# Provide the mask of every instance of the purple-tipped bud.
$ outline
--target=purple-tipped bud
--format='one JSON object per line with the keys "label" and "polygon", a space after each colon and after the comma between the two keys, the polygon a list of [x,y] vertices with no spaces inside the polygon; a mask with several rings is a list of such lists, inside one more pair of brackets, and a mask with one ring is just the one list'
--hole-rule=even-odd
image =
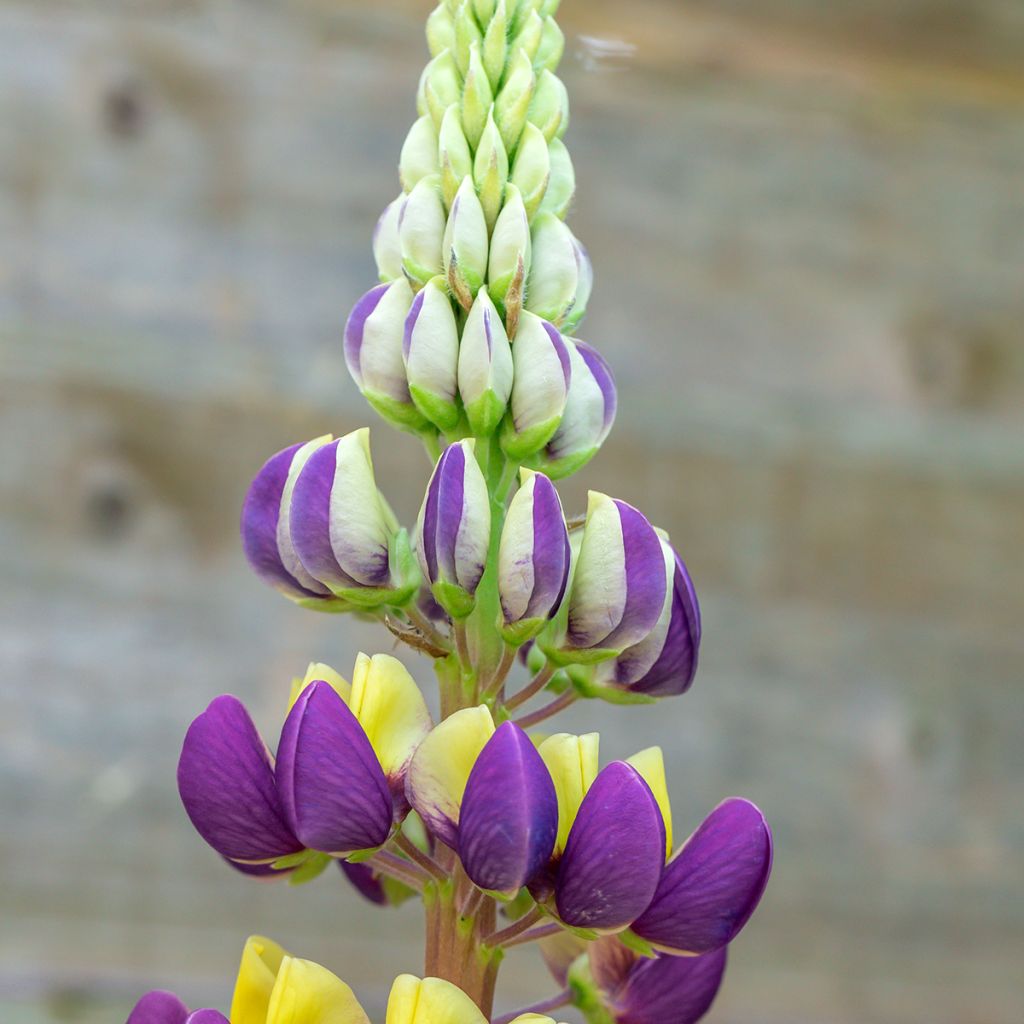
{"label": "purple-tipped bud", "polygon": [[573,243],[577,274],[577,282],[575,298],[571,308],[566,314],[562,329],[567,334],[573,334],[586,313],[594,283],[592,264],[588,252],[580,241],[574,235]]}
{"label": "purple-tipped bud", "polygon": [[244,552],[254,571],[266,582],[290,599],[304,606],[334,611],[341,606],[329,589],[306,572],[292,546],[289,528],[289,514],[292,490],[300,469],[315,450],[330,441],[329,435],[304,444],[295,444],[273,455],[258,472],[249,489],[242,509],[241,532]]}
{"label": "purple-tipped bud", "polygon": [[402,257],[399,233],[399,224],[406,197],[403,193],[389,204],[378,220],[373,233],[372,246],[380,280],[385,283],[389,283],[402,277]]}
{"label": "purple-tipped bud", "polygon": [[502,448],[509,457],[521,461],[535,454],[549,442],[560,424],[564,413],[571,379],[571,361],[567,343],[553,325],[532,314],[523,312],[512,348],[514,373],[509,413],[503,426],[501,440]]}
{"label": "purple-tipped bud", "polygon": [[699,954],[721,948],[734,939],[757,907],[767,883],[772,865],[772,835],[762,813],[753,803],[733,797],[719,805],[676,853],[666,868],[649,907],[633,924],[632,931],[658,949],[673,954]]}
{"label": "purple-tipped bud", "polygon": [[441,455],[427,488],[416,528],[416,549],[424,575],[430,583],[436,600],[453,618],[463,618],[471,612],[475,603],[475,594],[484,570],[490,539],[490,503],[486,482],[474,455],[474,442],[470,439],[448,446]]}
{"label": "purple-tipped bud", "polygon": [[174,994],[163,990],[154,990],[144,995],[134,1007],[128,1017],[126,1024],[185,1024],[189,1014],[188,1008]]}
{"label": "purple-tipped bud", "polygon": [[610,369],[601,355],[584,341],[567,342],[571,360],[571,379],[564,413],[560,424],[553,437],[536,459],[536,464],[554,479],[560,479],[578,471],[598,452],[611,430],[617,409],[617,393]]}
{"label": "purple-tipped bud", "polygon": [[[532,261],[526,299],[526,308],[566,331],[571,330],[581,320],[592,286],[592,270],[585,250],[562,220],[551,212],[542,212],[534,219],[532,227]],[[577,311],[576,306],[584,307]]]}
{"label": "purple-tipped bud", "polygon": [[202,838],[221,855],[229,860],[253,863],[267,863],[303,850],[304,846],[291,828],[275,782],[275,769],[269,753],[244,706],[234,696],[224,695],[217,698],[193,721],[186,734],[177,770],[178,789],[186,812]]}
{"label": "purple-tipped bud", "polygon": [[523,485],[511,501],[501,535],[498,559],[498,585],[506,639],[511,643],[519,644],[535,636],[558,610],[565,592],[570,564],[570,547],[568,533],[560,500],[554,485],[544,474],[523,470]]}
{"label": "purple-tipped bud", "polygon": [[486,289],[481,289],[464,325],[459,351],[458,374],[459,391],[468,420],[475,436],[482,438],[489,436],[497,428],[505,414],[513,383],[513,358],[505,327]]}
{"label": "purple-tipped bud", "polygon": [[295,701],[282,729],[276,772],[278,790],[290,827],[306,847],[342,856],[383,845],[390,833],[394,813],[391,793],[386,778],[366,733],[344,701],[327,682],[312,682]]}
{"label": "purple-tipped bud", "polygon": [[383,604],[401,605],[412,596],[419,582],[407,538],[375,485],[368,430],[363,427],[335,441],[323,444],[307,459],[293,486],[289,515],[290,542],[306,573],[330,590],[361,607],[378,607]]}
{"label": "purple-tipped bud", "polygon": [[570,831],[558,870],[554,896],[559,916],[567,925],[601,931],[614,931],[624,929],[642,913],[654,897],[663,868],[666,842],[663,818],[654,795],[637,770],[624,762],[613,762],[600,772],[584,797]]}
{"label": "purple-tipped bud", "polygon": [[512,722],[506,722],[498,728],[479,755],[470,774],[462,801],[458,832],[459,855],[470,879],[482,889],[513,895],[545,866],[552,852],[558,828],[558,806],[555,788],[544,762],[527,734]]}
{"label": "purple-tipped bud", "polygon": [[[429,176],[419,181],[409,195],[402,210],[399,226],[399,235],[405,276],[418,287],[442,273],[442,255],[446,221],[446,215],[441,192],[441,179],[439,174]],[[441,110],[442,117],[448,103]]]}
{"label": "purple-tipped bud", "polygon": [[356,863],[342,860],[337,862],[343,874],[350,883],[363,898],[376,905],[387,906],[389,902],[382,880],[370,866],[362,862]]}
{"label": "purple-tipped bud", "polygon": [[405,322],[403,352],[410,395],[423,416],[441,430],[452,430],[460,419],[457,398],[457,371],[459,359],[459,330],[446,285],[440,276],[429,281],[415,297]]}

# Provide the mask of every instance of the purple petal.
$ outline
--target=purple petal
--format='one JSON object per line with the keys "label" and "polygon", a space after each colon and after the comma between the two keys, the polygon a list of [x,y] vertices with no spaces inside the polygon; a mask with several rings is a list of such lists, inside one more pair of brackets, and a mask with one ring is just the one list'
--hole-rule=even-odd
{"label": "purple petal", "polygon": [[571,378],[571,364],[569,351],[564,339],[556,327],[547,321],[542,321],[543,326],[547,333],[558,358],[562,370],[566,390],[568,390]]}
{"label": "purple petal", "polygon": [[388,900],[382,882],[370,867],[363,863],[353,863],[342,860],[337,862],[342,872],[355,889],[368,901],[377,905],[388,905]]}
{"label": "purple petal", "polygon": [[266,583],[293,596],[305,598],[330,597],[330,591],[324,587],[314,590],[302,585],[283,565],[278,545],[277,536],[281,499],[294,454],[302,447],[301,443],[290,446],[270,458],[256,475],[249,489],[242,509],[241,532],[244,552],[252,568]]}
{"label": "purple petal", "polygon": [[533,501],[534,552],[533,557],[534,587],[524,618],[541,618],[553,615],[561,604],[567,586],[571,555],[568,533],[560,500],[553,483],[545,475],[538,473],[535,477]]}
{"label": "purple petal", "polygon": [[440,493],[440,465],[450,449],[445,449],[430,479],[424,504],[420,536],[418,540],[418,552],[424,575],[430,583],[437,583],[439,578],[437,544],[439,497]]}
{"label": "purple petal", "polygon": [[438,561],[438,570],[442,578],[452,581],[457,580],[456,549],[459,531],[463,519],[466,454],[464,447],[456,444],[448,447],[442,455],[435,476],[437,483],[437,520],[436,549]]}
{"label": "purple petal", "polygon": [[362,387],[361,354],[366,319],[371,315],[390,286],[389,284],[382,284],[375,287],[361,297],[355,305],[346,323],[344,334],[344,353],[347,366],[351,375],[357,386]]}
{"label": "purple petal", "polygon": [[461,807],[458,836],[459,854],[469,878],[481,888],[501,892],[517,891],[539,872],[551,855],[557,833],[558,817],[557,796],[551,777],[535,746],[523,730],[510,721],[499,727],[480,753],[469,776]]}
{"label": "purple petal", "polygon": [[217,698],[193,722],[187,732],[179,761],[177,775],[179,792],[187,813],[200,835],[222,856],[239,861],[266,862],[301,851],[304,847],[288,826],[283,806],[275,784],[272,760],[247,711],[236,697],[224,695]]}
{"label": "purple petal", "polygon": [[328,853],[347,853],[379,846],[388,838],[393,816],[392,801],[386,778],[363,728],[337,692],[325,682],[317,681],[307,686],[289,713],[282,730],[276,771],[278,786],[289,823],[306,846]]}
{"label": "purple petal", "polygon": [[255,878],[269,880],[290,875],[295,868],[276,869],[270,864],[249,864],[235,861],[225,858],[226,863],[242,874]]}
{"label": "purple petal", "polygon": [[612,373],[607,363],[597,350],[585,342],[577,340],[575,344],[578,352],[591,372],[601,391],[604,399],[604,414],[602,434],[597,443],[602,443],[610,431],[616,414],[617,406],[617,393]]}
{"label": "purple petal", "polygon": [[760,810],[749,801],[733,798],[724,802],[712,812],[668,864],[651,905],[633,925],[635,933],[665,951],[694,954],[717,949],[732,941],[752,914],[762,896],[770,874],[772,859],[772,839],[770,830]]}
{"label": "purple petal", "polygon": [[648,785],[633,767],[623,762],[613,762],[600,772],[584,798],[568,837],[556,884],[556,903],[559,915],[570,926],[599,929],[619,929],[625,927],[644,911],[656,891],[664,863],[665,831],[661,813]]}
{"label": "purple petal", "polygon": [[621,987],[609,995],[608,1005],[613,1014],[617,1024],[695,1024],[709,1009],[720,987],[726,964],[726,947],[699,956],[687,957],[666,956],[639,960],[632,969]]}
{"label": "purple petal", "polygon": [[192,1013],[187,1019],[185,1024],[230,1024],[227,1018],[218,1011],[211,1009],[201,1009]]}
{"label": "purple petal", "polygon": [[154,990],[144,995],[135,1006],[127,1018],[126,1024],[184,1024],[188,1016],[188,1011],[184,1004],[172,993],[162,990]]}
{"label": "purple petal", "polygon": [[403,345],[403,357],[408,360],[411,349],[412,336],[426,297],[426,289],[421,289],[415,296],[404,324]]}

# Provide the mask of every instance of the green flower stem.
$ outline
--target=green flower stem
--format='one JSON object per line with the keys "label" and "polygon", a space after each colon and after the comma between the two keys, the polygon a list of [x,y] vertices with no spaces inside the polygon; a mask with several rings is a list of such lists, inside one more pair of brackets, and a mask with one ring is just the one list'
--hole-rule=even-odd
{"label": "green flower stem", "polygon": [[493,677],[487,685],[482,694],[482,699],[488,703],[497,699],[511,670],[515,663],[518,649],[511,645],[506,644],[501,659]]}
{"label": "green flower stem", "polygon": [[413,863],[421,868],[436,881],[446,881],[448,876],[430,856],[419,849],[400,829],[395,835],[393,840],[394,846],[407,856]]}
{"label": "green flower stem", "polygon": [[493,1024],[509,1024],[517,1018],[524,1015],[531,1014],[547,1015],[549,1011],[555,1010],[566,1006],[570,1003],[572,996],[571,990],[567,988],[549,999],[518,1009],[494,1018]]}
{"label": "green flower stem", "polygon": [[526,729],[552,717],[568,707],[578,699],[578,695],[575,691],[569,690],[546,705],[535,711],[525,715],[515,721],[521,728]]}
{"label": "green flower stem", "polygon": [[402,883],[419,892],[423,892],[425,884],[430,878],[420,868],[387,851],[382,850],[373,855],[367,862],[373,869]]}
{"label": "green flower stem", "polygon": [[563,926],[556,922],[550,922],[531,929],[505,942],[502,948],[507,949],[515,946],[527,944],[563,932]]}
{"label": "green flower stem", "polygon": [[518,937],[529,931],[533,926],[542,922],[548,915],[538,906],[534,906],[531,910],[505,928],[490,935],[485,940],[486,944],[494,949],[509,945]]}
{"label": "green flower stem", "polygon": [[512,711],[519,707],[536,694],[542,691],[554,675],[557,669],[551,662],[547,662],[544,666],[524,688],[504,703],[505,710]]}

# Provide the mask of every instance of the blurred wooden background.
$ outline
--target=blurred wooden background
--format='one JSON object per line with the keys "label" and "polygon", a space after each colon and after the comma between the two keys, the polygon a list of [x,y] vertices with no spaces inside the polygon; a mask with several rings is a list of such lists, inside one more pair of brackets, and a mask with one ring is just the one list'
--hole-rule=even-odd
{"label": "blurred wooden background", "polygon": [[[584,707],[570,724],[601,729],[607,758],[655,741],[667,748],[680,833],[725,795],[743,792],[764,806],[777,833],[776,871],[762,911],[738,942],[713,1021],[753,1024],[1019,1024],[1023,1010],[1024,904],[1024,7],[1019,0],[564,0],[572,149],[581,186],[571,224],[592,251],[598,288],[583,335],[607,354],[621,383],[620,423],[602,455],[567,491],[572,506],[592,484],[637,502],[670,531],[694,572],[705,610],[703,670],[691,695],[655,710]],[[378,1007],[395,972],[418,969],[418,912],[370,912],[333,873],[300,890],[249,883],[222,867],[189,828],[174,792],[174,762],[186,722],[219,691],[244,695],[272,738],[290,676],[315,657],[347,671],[359,646],[387,648],[383,637],[291,608],[247,573],[235,534],[241,494],[262,459],[288,442],[371,420],[343,367],[339,329],[353,300],[374,281],[368,239],[376,214],[398,190],[393,172],[422,62],[424,2],[333,0],[0,0],[0,1018],[13,1023],[120,1021],[142,987],[173,985],[192,1003],[225,1003],[243,936],[260,930],[333,967]],[[427,466],[414,444],[374,427],[380,481],[406,517],[418,506]],[[501,1005],[546,992],[539,961],[530,952],[509,959]]]}

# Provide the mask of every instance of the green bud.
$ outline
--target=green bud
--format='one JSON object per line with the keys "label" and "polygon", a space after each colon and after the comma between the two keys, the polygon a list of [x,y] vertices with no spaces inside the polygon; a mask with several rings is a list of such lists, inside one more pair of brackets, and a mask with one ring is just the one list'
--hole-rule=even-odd
{"label": "green bud", "polygon": [[543,30],[537,51],[533,58],[535,67],[539,70],[548,70],[554,73],[564,54],[565,42],[564,34],[556,21],[548,15],[543,24]]}
{"label": "green bud", "polygon": [[426,33],[428,48],[432,57],[437,57],[446,50],[453,50],[455,45],[455,29],[453,15],[442,2],[428,17],[426,27]]}
{"label": "green bud", "polygon": [[537,13],[545,0],[518,0],[518,4],[513,0],[515,7],[513,19],[513,32],[518,33],[525,22],[531,14]]}
{"label": "green bud", "polygon": [[484,212],[488,230],[492,230],[502,206],[505,187],[509,171],[508,157],[491,109],[475,155],[473,166],[473,177]]}
{"label": "green bud", "polygon": [[547,189],[539,209],[543,212],[550,212],[561,219],[565,218],[575,192],[575,173],[570,155],[562,140],[555,138],[549,144],[550,176]]}
{"label": "green bud", "polygon": [[373,250],[380,280],[386,283],[403,277],[401,244],[399,234],[399,224],[407,196],[403,193],[388,206],[379,218],[373,234]]}
{"label": "green bud", "polygon": [[473,9],[480,24],[483,25],[487,23],[494,17],[497,5],[495,0],[472,0]]}
{"label": "green bud", "polygon": [[463,331],[459,349],[458,376],[459,391],[470,426],[476,437],[487,437],[494,431],[504,416],[513,384],[513,360],[510,344],[499,314],[485,289],[481,289],[468,315]]}
{"label": "green bud", "polygon": [[482,34],[468,2],[464,2],[455,15],[455,46],[453,51],[457,66],[464,77],[467,73],[470,62],[470,55],[471,47],[475,44],[479,45],[482,41]]}
{"label": "green bud", "polygon": [[452,104],[446,111],[440,127],[438,146],[438,157],[441,170],[441,185],[443,197],[446,207],[450,208],[455,195],[462,181],[467,175],[472,173],[473,159],[469,145],[462,128],[459,104]]}
{"label": "green bud", "polygon": [[462,122],[464,131],[471,148],[476,149],[485,126],[493,100],[493,95],[490,84],[482,62],[479,43],[474,43],[471,49],[468,71],[466,76],[462,100]]}
{"label": "green bud", "polygon": [[443,271],[442,256],[442,246],[445,230],[445,213],[439,189],[440,180],[437,174],[420,180],[409,195],[400,221],[399,232],[402,255],[403,270],[415,287],[421,286]]}
{"label": "green bud", "polygon": [[416,121],[410,130],[402,147],[399,165],[400,178],[403,189],[408,193],[424,177],[436,173],[438,165],[438,146],[437,131],[430,115],[425,115]]}
{"label": "green bud", "polygon": [[550,172],[550,160],[547,142],[539,129],[528,122],[521,137],[511,173],[511,180],[520,190],[528,218],[532,220],[539,207],[547,189]]}
{"label": "green bud", "polygon": [[514,151],[523,130],[534,91],[535,78],[531,62],[527,54],[520,49],[512,60],[506,80],[495,101],[495,118],[507,151]]}
{"label": "green bud", "polygon": [[484,213],[471,178],[466,176],[453,201],[443,239],[443,269],[450,291],[464,309],[469,310],[485,278],[488,260],[488,232]]}
{"label": "green bud", "polygon": [[576,295],[572,306],[566,314],[562,328],[563,332],[567,334],[573,333],[585,315],[593,287],[593,274],[592,265],[588,255],[579,240],[574,238],[574,244],[577,261],[577,286]]}
{"label": "green bud", "polygon": [[488,291],[498,306],[511,337],[515,337],[523,302],[526,280],[530,270],[532,245],[530,228],[524,203],[517,187],[511,183],[506,186],[505,202],[492,232],[488,272]]}
{"label": "green bud", "polygon": [[508,53],[506,0],[498,0],[492,18],[487,26],[482,46],[482,59],[493,89],[497,89],[503,74]]}
{"label": "green bud", "polygon": [[532,63],[539,49],[544,29],[544,20],[532,9],[521,22],[511,46],[513,51],[521,49],[526,53]]}
{"label": "green bud", "polygon": [[538,8],[538,12],[545,17],[554,17],[560,5],[560,0],[543,0],[543,1]]}
{"label": "green bud", "polygon": [[432,279],[422,288],[413,301],[404,325],[403,355],[410,395],[417,409],[440,430],[451,430],[458,424],[460,414],[456,399],[459,340],[458,328],[445,280],[440,276]]}
{"label": "green bud", "polygon": [[430,114],[436,127],[439,127],[448,106],[459,101],[462,89],[462,82],[451,50],[445,50],[427,64],[421,76],[417,98],[417,110],[420,115]]}
{"label": "green bud", "polygon": [[528,111],[528,120],[541,130],[548,141],[556,137],[562,138],[569,124],[569,107],[567,90],[561,80],[549,70],[543,70],[537,78],[537,84]]}
{"label": "green bud", "polygon": [[526,308],[559,328],[575,303],[579,276],[579,269],[574,236],[567,226],[553,214],[545,213],[537,216],[532,228],[533,256],[527,287]]}

